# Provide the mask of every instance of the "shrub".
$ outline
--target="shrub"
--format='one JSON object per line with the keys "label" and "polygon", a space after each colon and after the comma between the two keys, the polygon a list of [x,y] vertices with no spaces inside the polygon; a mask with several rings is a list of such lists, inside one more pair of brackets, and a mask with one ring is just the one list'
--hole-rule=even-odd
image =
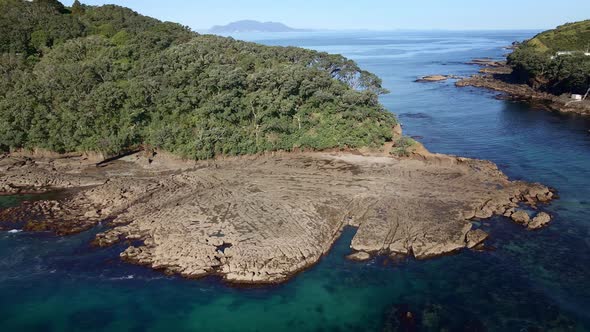
{"label": "shrub", "polygon": [[393,146],[391,152],[390,150],[390,154],[400,157],[409,157],[411,154],[411,149],[417,142],[413,139],[404,135],[393,142]]}

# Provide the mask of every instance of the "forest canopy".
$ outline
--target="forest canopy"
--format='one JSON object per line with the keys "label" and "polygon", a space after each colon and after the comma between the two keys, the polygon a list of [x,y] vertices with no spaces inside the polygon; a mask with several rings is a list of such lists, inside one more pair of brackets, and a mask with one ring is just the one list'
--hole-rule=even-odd
{"label": "forest canopy", "polygon": [[112,155],[142,146],[167,151],[187,158],[204,159],[220,155],[241,155],[273,150],[314,149],[379,146],[392,138],[391,128],[396,124],[396,118],[379,104],[378,95],[385,92],[378,77],[361,69],[352,61],[340,56],[292,47],[269,47],[222,37],[198,34],[183,26],[143,16],[129,9],[112,5],[94,7],[75,2],[72,7],[66,7],[56,0],[0,0],[0,150],[41,148],[59,152],[96,151]]}

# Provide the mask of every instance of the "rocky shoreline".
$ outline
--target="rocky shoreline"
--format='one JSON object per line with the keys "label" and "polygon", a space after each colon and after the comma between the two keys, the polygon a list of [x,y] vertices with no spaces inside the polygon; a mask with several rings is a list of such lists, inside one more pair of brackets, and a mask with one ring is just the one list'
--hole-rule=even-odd
{"label": "rocky shoreline", "polygon": [[[64,189],[63,193],[54,198],[23,203],[17,207],[0,210],[0,228],[6,229],[18,221],[26,231],[49,231],[64,235],[85,231],[99,223],[108,226],[106,231],[97,235],[93,243],[98,246],[108,246],[124,241],[130,245],[120,254],[122,260],[190,278],[217,274],[230,283],[279,283],[316,263],[327,253],[346,225],[356,227],[357,231],[351,243],[351,259],[366,260],[378,254],[424,259],[479,246],[488,236],[483,230],[473,229],[471,220],[488,218],[494,215],[513,216],[524,203],[534,208],[540,202],[549,202],[554,196],[546,186],[510,180],[490,162],[429,153],[423,149],[408,158],[397,158],[385,153],[335,152],[284,153],[196,162],[181,161],[162,155],[139,153],[101,164],[96,157],[79,155],[63,158],[16,155],[4,155],[0,159],[0,193],[11,194],[34,188],[38,191]],[[520,222],[530,229],[546,225],[548,216],[539,214],[537,221]]]}
{"label": "rocky shoreline", "polygon": [[554,111],[571,114],[577,114],[586,116],[590,115],[590,101],[574,101],[568,96],[560,96],[538,91],[528,85],[515,83],[511,78],[512,68],[500,62],[485,65],[479,62],[472,63],[485,67],[480,70],[480,73],[464,79],[460,80],[455,83],[457,87],[465,87],[469,86],[503,92],[497,97],[500,99],[508,99],[528,102],[545,110]]}
{"label": "rocky shoreline", "polygon": [[463,78],[458,76],[452,75],[429,75],[427,76],[423,76],[415,80],[415,82],[424,83],[445,81],[451,79],[459,79]]}

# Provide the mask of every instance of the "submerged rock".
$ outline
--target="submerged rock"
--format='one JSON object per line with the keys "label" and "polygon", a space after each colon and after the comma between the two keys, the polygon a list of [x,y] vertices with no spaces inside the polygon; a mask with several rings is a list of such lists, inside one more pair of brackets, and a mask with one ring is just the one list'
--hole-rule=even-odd
{"label": "submerged rock", "polygon": [[366,261],[370,259],[371,259],[371,255],[368,253],[361,251],[354,253],[347,256],[346,258],[355,261]]}
{"label": "submerged rock", "polygon": [[420,325],[420,317],[416,317],[416,314],[411,311],[409,305],[405,304],[400,304],[392,307],[387,314],[384,321],[383,331],[390,332],[415,332],[419,331]]}

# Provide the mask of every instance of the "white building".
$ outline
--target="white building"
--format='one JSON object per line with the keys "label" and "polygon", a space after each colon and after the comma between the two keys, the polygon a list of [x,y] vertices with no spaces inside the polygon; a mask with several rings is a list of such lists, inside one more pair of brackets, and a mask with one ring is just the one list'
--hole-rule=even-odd
{"label": "white building", "polygon": [[562,56],[566,56],[578,54],[583,54],[586,56],[590,56],[590,52],[571,51],[558,51],[553,57],[552,55],[550,59],[553,60],[558,57]]}
{"label": "white building", "polygon": [[[573,55],[582,53],[582,52],[578,51],[558,51],[556,54],[556,56],[562,56],[569,55]],[[590,52],[583,52],[583,53],[586,56],[590,56]]]}

